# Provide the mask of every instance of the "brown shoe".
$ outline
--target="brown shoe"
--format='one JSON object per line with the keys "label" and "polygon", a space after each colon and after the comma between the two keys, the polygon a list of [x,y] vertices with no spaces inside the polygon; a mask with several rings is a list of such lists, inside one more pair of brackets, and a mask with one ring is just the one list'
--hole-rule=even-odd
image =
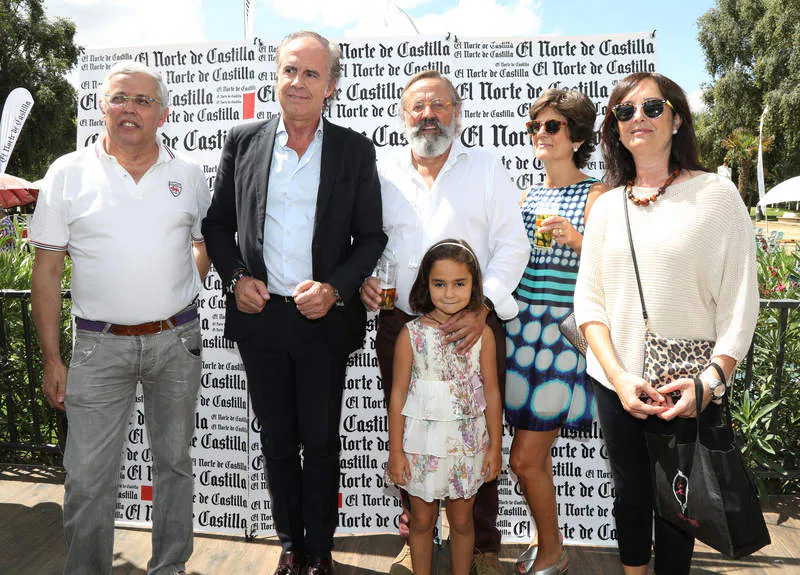
{"label": "brown shoe", "polygon": [[278,565],[273,575],[301,575],[303,564],[302,555],[294,551],[291,550],[287,551],[283,551],[280,556]]}
{"label": "brown shoe", "polygon": [[476,551],[473,560],[476,575],[506,575],[506,570],[499,560],[498,553],[488,552],[485,553]]}
{"label": "brown shoe", "polygon": [[413,575],[413,567],[410,549],[409,545],[404,544],[402,548],[394,560],[389,571],[389,575]]}
{"label": "brown shoe", "polygon": [[333,575],[334,572],[333,567],[333,562],[331,557],[312,556],[308,558],[305,575]]}

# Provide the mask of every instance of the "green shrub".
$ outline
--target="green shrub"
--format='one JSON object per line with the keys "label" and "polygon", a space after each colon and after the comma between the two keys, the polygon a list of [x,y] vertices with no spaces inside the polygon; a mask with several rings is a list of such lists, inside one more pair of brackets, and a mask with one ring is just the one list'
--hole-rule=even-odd
{"label": "green shrub", "polygon": [[[780,333],[781,309],[762,308],[754,336],[752,384],[745,387],[745,370],[737,370],[736,381],[731,391],[731,410],[743,453],[751,469],[768,478],[759,480],[761,492],[798,492],[799,482],[786,477],[785,471],[798,469],[800,462],[800,392],[800,309],[788,310],[785,333]],[[781,247],[771,250],[758,246],[758,274],[760,297],[764,299],[800,300],[800,251],[788,252]],[[784,350],[780,385],[776,388],[776,367],[781,344]]]}
{"label": "green shrub", "polygon": [[[0,441],[26,443],[58,444],[59,440],[57,414],[46,402],[41,392],[41,357],[31,314],[29,298],[5,297],[0,300],[0,314],[2,318],[0,338]],[[0,238],[0,290],[30,291],[30,280],[33,267],[34,253],[24,233],[24,224],[21,219],[15,222],[13,236]],[[60,457],[9,450],[0,454],[1,461],[20,463],[60,464]],[[69,300],[65,300],[62,321],[62,354],[68,359],[71,348],[71,323],[69,315]],[[62,286],[67,287],[71,276],[71,265],[67,259]],[[26,327],[30,336],[30,346],[26,346],[25,333]],[[14,431],[10,427],[9,418],[14,421]]]}

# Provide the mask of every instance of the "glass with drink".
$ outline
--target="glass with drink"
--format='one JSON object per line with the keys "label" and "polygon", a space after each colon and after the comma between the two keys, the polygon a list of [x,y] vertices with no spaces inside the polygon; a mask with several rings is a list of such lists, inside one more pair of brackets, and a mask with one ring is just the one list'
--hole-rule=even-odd
{"label": "glass with drink", "polygon": [[373,275],[378,278],[380,286],[380,294],[381,300],[377,308],[384,310],[390,310],[394,308],[394,304],[396,297],[397,263],[393,260],[382,256],[379,260]]}
{"label": "glass with drink", "polygon": [[552,230],[541,231],[540,227],[542,222],[548,218],[558,215],[559,209],[559,205],[549,204],[543,204],[537,207],[535,217],[536,230],[534,237],[534,246],[539,249],[552,249],[553,245],[553,235]]}

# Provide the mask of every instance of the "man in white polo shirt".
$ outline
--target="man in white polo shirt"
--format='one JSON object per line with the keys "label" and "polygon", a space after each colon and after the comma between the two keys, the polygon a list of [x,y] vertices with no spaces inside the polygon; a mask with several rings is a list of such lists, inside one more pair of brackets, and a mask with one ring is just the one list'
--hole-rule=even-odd
{"label": "man in white polo shirt", "polygon": [[[94,145],[60,158],[48,169],[30,228],[31,242],[37,247],[32,280],[32,306],[44,362],[43,389],[48,402],[57,409],[66,409],[69,425],[64,461],[65,471],[64,529],[68,546],[64,574],[111,573],[114,535],[114,514],[121,455],[138,381],[143,385],[145,418],[153,459],[153,505],[152,555],[147,575],[182,574],[192,550],[192,468],[189,450],[194,428],[195,405],[200,382],[201,337],[195,300],[209,266],[200,226],[211,199],[201,168],[157,143],[156,132],[166,119],[169,92],[159,73],[131,61],[111,67],[102,86],[99,103],[107,129]],[[72,310],[76,325],[74,346],[69,371],[64,367],[59,348],[62,272],[67,251],[72,259]]]}

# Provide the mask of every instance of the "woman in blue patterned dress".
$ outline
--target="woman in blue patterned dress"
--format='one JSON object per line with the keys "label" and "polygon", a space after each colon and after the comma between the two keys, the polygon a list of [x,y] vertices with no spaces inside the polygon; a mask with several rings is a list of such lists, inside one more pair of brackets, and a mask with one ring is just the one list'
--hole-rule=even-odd
{"label": "woman in blue patterned dress", "polygon": [[[519,316],[507,324],[507,380],[505,394],[505,418],[515,430],[510,460],[536,524],[539,549],[528,550],[518,563],[517,572],[529,571],[536,575],[555,575],[566,572],[568,561],[560,539],[550,451],[561,427],[580,429],[590,426],[593,416],[594,398],[585,378],[585,360],[560,333],[557,323],[571,311],[585,222],[593,202],[606,188],[597,180],[581,172],[594,148],[595,109],[590,100],[580,92],[548,89],[531,105],[528,126],[535,156],[545,167],[544,182],[530,187],[521,203],[523,217],[533,249],[524,276],[514,294],[520,309]],[[536,233],[552,233],[552,246],[545,248],[537,247]],[[536,213],[550,215],[536,226]]]}

